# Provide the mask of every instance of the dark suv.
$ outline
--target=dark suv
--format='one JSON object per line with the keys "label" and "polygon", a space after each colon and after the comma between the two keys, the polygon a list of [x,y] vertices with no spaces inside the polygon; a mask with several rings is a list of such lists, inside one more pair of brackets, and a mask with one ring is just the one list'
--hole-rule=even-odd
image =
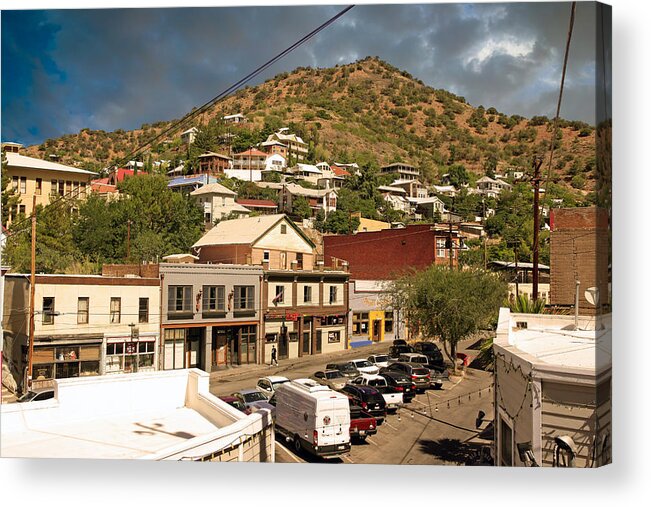
{"label": "dark suv", "polygon": [[410,363],[396,362],[380,370],[380,374],[387,372],[399,372],[408,375],[416,387],[416,390],[422,392],[430,388],[431,382],[430,370],[414,363]]}
{"label": "dark suv", "polygon": [[388,385],[403,392],[403,402],[408,403],[416,396],[416,386],[408,375],[395,371],[385,370],[379,374],[385,378]]}
{"label": "dark suv", "polygon": [[388,352],[389,357],[393,359],[397,359],[400,355],[400,354],[413,352],[412,347],[408,345],[392,345],[389,349],[389,354]]}
{"label": "dark suv", "polygon": [[429,364],[438,368],[444,368],[445,365],[443,356],[440,350],[437,345],[431,342],[421,341],[414,344],[413,347],[414,352],[419,353],[424,355],[428,358]]}
{"label": "dark suv", "polygon": [[380,425],[386,416],[386,403],[381,393],[376,389],[368,386],[347,384],[341,391],[343,394],[347,395],[354,404],[359,406],[365,411],[369,413],[376,418],[378,426]]}

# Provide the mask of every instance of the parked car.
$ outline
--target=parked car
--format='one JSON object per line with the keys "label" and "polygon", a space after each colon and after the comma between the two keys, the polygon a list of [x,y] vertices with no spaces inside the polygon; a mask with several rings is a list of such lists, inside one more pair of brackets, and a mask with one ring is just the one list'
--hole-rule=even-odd
{"label": "parked car", "polygon": [[352,441],[354,439],[362,442],[369,436],[377,433],[377,420],[372,415],[365,411],[359,406],[352,404],[350,406],[350,435]]}
{"label": "parked car", "polygon": [[396,360],[400,355],[400,354],[413,352],[413,350],[410,346],[406,345],[392,345],[389,350],[389,353],[388,353],[390,360],[392,359]]}
{"label": "parked car", "polygon": [[408,346],[407,341],[403,339],[394,339],[392,343],[395,346]]}
{"label": "parked car", "polygon": [[351,362],[345,362],[343,363],[331,363],[326,365],[326,370],[330,370],[334,369],[338,370],[345,376],[349,378],[353,378],[358,377],[360,373]]}
{"label": "parked car", "polygon": [[389,371],[385,370],[380,372],[380,375],[384,377],[389,385],[397,389],[402,390],[404,403],[409,403],[416,396],[416,386],[409,375],[396,371]]}
{"label": "parked car", "polygon": [[233,407],[248,415],[251,413],[251,409],[245,406],[245,405],[238,397],[232,396],[221,396],[218,398],[227,403]]}
{"label": "parked car", "polygon": [[383,376],[378,375],[362,374],[362,375],[352,380],[350,384],[357,385],[362,385],[372,387],[378,390],[382,395],[385,401],[387,411],[396,411],[399,407],[403,405],[403,389],[399,390],[393,387],[389,386],[386,380]]}
{"label": "parked car", "polygon": [[389,365],[387,368],[383,368],[380,373],[395,371],[408,375],[415,385],[417,391],[423,392],[430,387],[430,381],[431,377],[429,369],[420,366],[416,363],[396,362]]}
{"label": "parked car", "polygon": [[350,450],[350,411],[349,400],[342,394],[334,391],[310,379],[297,379],[279,386],[275,394],[277,412],[276,425],[276,432],[293,445],[295,451],[299,452],[303,449],[317,456],[328,458],[338,457],[347,454]]}
{"label": "parked car", "polygon": [[44,401],[45,400],[54,399],[54,389],[45,389],[41,390],[29,391],[17,399],[17,402],[21,403],[30,402]]}
{"label": "parked car", "polygon": [[341,392],[349,397],[353,403],[359,406],[377,419],[377,425],[381,425],[386,415],[386,404],[382,395],[377,389],[367,386],[347,384],[341,391]]}
{"label": "parked car", "polygon": [[415,353],[407,353],[399,355],[398,362],[417,364],[430,370],[430,379],[432,388],[440,389],[442,386],[442,382],[443,378],[448,378],[447,369],[443,368],[443,370],[438,366],[431,365],[426,355]]}
{"label": "parked car", "polygon": [[275,415],[275,407],[269,403],[266,395],[256,389],[243,389],[230,395],[236,398],[247,408],[254,412],[261,409],[266,409],[270,411],[273,418]]}
{"label": "parked car", "polygon": [[361,373],[372,374],[376,374],[379,372],[379,368],[366,359],[355,359],[351,361],[351,362],[357,370]]}
{"label": "parked car", "polygon": [[440,366],[441,368],[445,368],[445,364],[443,356],[440,350],[436,344],[432,342],[424,341],[419,341],[414,344],[413,347],[414,352],[419,353],[425,355],[428,359],[430,365]]}
{"label": "parked car", "polygon": [[323,385],[327,386],[334,390],[340,390],[345,386],[349,379],[350,378],[344,375],[340,371],[336,369],[331,369],[333,370],[317,371],[311,378],[315,380],[319,383]]}
{"label": "parked car", "polygon": [[269,399],[273,394],[278,385],[289,382],[288,378],[281,376],[266,376],[268,377],[263,377],[257,380],[256,389],[264,394]]}
{"label": "parked car", "polygon": [[385,354],[377,354],[367,357],[368,361],[379,368],[382,368],[388,366],[389,362],[389,356]]}

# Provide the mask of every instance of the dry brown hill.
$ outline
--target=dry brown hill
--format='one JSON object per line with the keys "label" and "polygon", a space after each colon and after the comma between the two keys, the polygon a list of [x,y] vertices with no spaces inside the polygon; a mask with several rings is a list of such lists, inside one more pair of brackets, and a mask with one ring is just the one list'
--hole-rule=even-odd
{"label": "dry brown hill", "polygon": [[[534,152],[549,154],[553,123],[544,117],[525,118],[505,115],[486,105],[473,107],[462,97],[427,86],[410,75],[376,58],[370,57],[351,64],[323,69],[299,68],[290,73],[283,73],[255,87],[248,87],[230,96],[167,138],[165,143],[156,143],[141,161],[170,160],[175,163],[187,156],[187,150],[180,144],[179,133],[190,126],[203,124],[227,114],[244,113],[250,122],[231,131],[241,137],[234,140],[235,150],[279,126],[289,126],[310,143],[310,159],[319,160],[382,164],[398,161],[405,161],[421,167],[426,179],[433,182],[452,164],[461,163],[474,173],[483,174],[488,166],[500,171],[513,167],[528,169]],[[113,132],[83,130],[76,134],[48,140],[38,146],[29,147],[25,152],[40,157],[58,153],[63,162],[98,170],[114,163],[170,125],[172,121],[163,121],[131,131],[117,130]],[[594,187],[594,129],[587,124],[562,120],[554,160],[553,179],[584,192]]]}

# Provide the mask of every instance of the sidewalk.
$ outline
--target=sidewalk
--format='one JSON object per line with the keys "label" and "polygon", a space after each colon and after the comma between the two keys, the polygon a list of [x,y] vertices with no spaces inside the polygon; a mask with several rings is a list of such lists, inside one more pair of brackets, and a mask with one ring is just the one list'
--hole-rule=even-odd
{"label": "sidewalk", "polygon": [[267,364],[253,364],[238,366],[234,366],[228,369],[210,373],[210,382],[212,383],[221,380],[227,380],[231,381],[236,380],[240,377],[246,378],[257,372],[260,376],[275,375],[279,375],[297,368],[312,365],[320,365],[327,362],[336,362],[344,359],[361,358],[365,358],[372,354],[387,353],[392,341],[386,341],[360,348],[350,349],[324,354],[310,355],[296,358],[286,359],[280,359],[278,367],[271,367]]}

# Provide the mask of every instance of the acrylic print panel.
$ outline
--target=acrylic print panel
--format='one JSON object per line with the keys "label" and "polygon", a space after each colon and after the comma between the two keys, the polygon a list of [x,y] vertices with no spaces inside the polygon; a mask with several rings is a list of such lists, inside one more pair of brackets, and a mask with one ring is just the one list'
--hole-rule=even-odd
{"label": "acrylic print panel", "polygon": [[598,467],[611,462],[611,10],[601,3],[536,3],[44,10],[2,11],[3,253],[1,453],[3,457],[366,464],[474,465],[516,467]]}

